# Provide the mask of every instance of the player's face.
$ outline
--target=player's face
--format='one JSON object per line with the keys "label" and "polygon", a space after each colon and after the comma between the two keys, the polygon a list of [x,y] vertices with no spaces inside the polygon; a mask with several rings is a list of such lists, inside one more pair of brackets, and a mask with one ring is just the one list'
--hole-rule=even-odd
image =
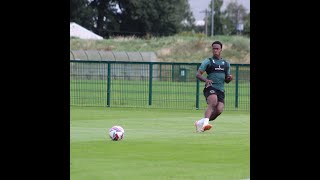
{"label": "player's face", "polygon": [[222,47],[218,44],[213,44],[212,47],[212,51],[214,56],[220,56],[221,48]]}

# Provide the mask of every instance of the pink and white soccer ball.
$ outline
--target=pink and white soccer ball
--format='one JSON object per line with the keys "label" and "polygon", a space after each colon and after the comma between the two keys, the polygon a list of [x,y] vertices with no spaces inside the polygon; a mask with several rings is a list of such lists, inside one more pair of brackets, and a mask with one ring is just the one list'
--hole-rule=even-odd
{"label": "pink and white soccer ball", "polygon": [[117,125],[112,127],[109,130],[109,136],[111,139],[111,140],[115,141],[119,141],[123,139],[124,137],[124,132],[125,132],[123,128],[120,126]]}

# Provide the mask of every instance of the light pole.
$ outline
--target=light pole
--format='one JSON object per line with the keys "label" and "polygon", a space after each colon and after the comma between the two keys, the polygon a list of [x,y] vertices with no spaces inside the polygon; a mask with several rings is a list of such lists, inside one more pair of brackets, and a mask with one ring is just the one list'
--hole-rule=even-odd
{"label": "light pole", "polygon": [[200,12],[201,13],[205,13],[205,19],[204,17],[205,25],[205,35],[208,36],[208,27],[207,29],[208,25],[208,16],[209,12],[206,8],[205,10]]}
{"label": "light pole", "polygon": [[211,37],[213,37],[214,31],[214,0],[211,0],[212,5],[211,12]]}

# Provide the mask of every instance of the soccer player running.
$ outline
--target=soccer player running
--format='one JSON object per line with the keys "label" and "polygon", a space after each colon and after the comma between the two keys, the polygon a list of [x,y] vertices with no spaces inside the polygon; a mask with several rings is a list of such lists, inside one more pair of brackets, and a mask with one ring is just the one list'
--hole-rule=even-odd
{"label": "soccer player running", "polygon": [[[224,83],[229,83],[233,78],[230,72],[230,63],[221,57],[222,45],[221,41],[214,41],[211,46],[212,46],[213,58],[206,58],[201,64],[196,74],[196,78],[203,82],[205,82],[205,86],[203,90],[203,93],[206,99],[207,104],[207,108],[204,114],[204,118],[201,119],[195,122],[196,132],[203,132],[212,128],[212,125],[208,122],[214,120],[223,112],[224,108],[224,100],[225,96]],[[204,77],[203,74],[205,71],[207,74],[207,78]]]}

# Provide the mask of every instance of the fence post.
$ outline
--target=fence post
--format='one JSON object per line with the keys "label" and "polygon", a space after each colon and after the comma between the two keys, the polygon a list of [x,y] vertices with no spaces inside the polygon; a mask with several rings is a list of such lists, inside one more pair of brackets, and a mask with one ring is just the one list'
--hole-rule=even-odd
{"label": "fence post", "polygon": [[172,69],[171,72],[171,77],[173,83],[174,80],[174,63],[171,64]]}
{"label": "fence post", "polygon": [[149,67],[149,105],[152,105],[152,86],[153,72],[153,64],[154,63],[150,62]]}
{"label": "fence post", "polygon": [[108,68],[107,77],[107,107],[110,107],[110,92],[111,86],[110,88],[111,84],[111,65],[109,61],[107,64],[108,65],[107,70]]}
{"label": "fence post", "polygon": [[[200,90],[199,92],[200,86],[200,82],[196,77],[196,108],[198,111],[199,107],[199,94]],[[197,69],[196,69],[197,71],[200,65],[197,65]]]}
{"label": "fence post", "polygon": [[235,107],[238,108],[238,102],[239,94],[238,96],[239,91],[238,93],[239,85],[239,66],[240,65],[236,64],[236,80],[235,84],[236,82],[235,93]]}

